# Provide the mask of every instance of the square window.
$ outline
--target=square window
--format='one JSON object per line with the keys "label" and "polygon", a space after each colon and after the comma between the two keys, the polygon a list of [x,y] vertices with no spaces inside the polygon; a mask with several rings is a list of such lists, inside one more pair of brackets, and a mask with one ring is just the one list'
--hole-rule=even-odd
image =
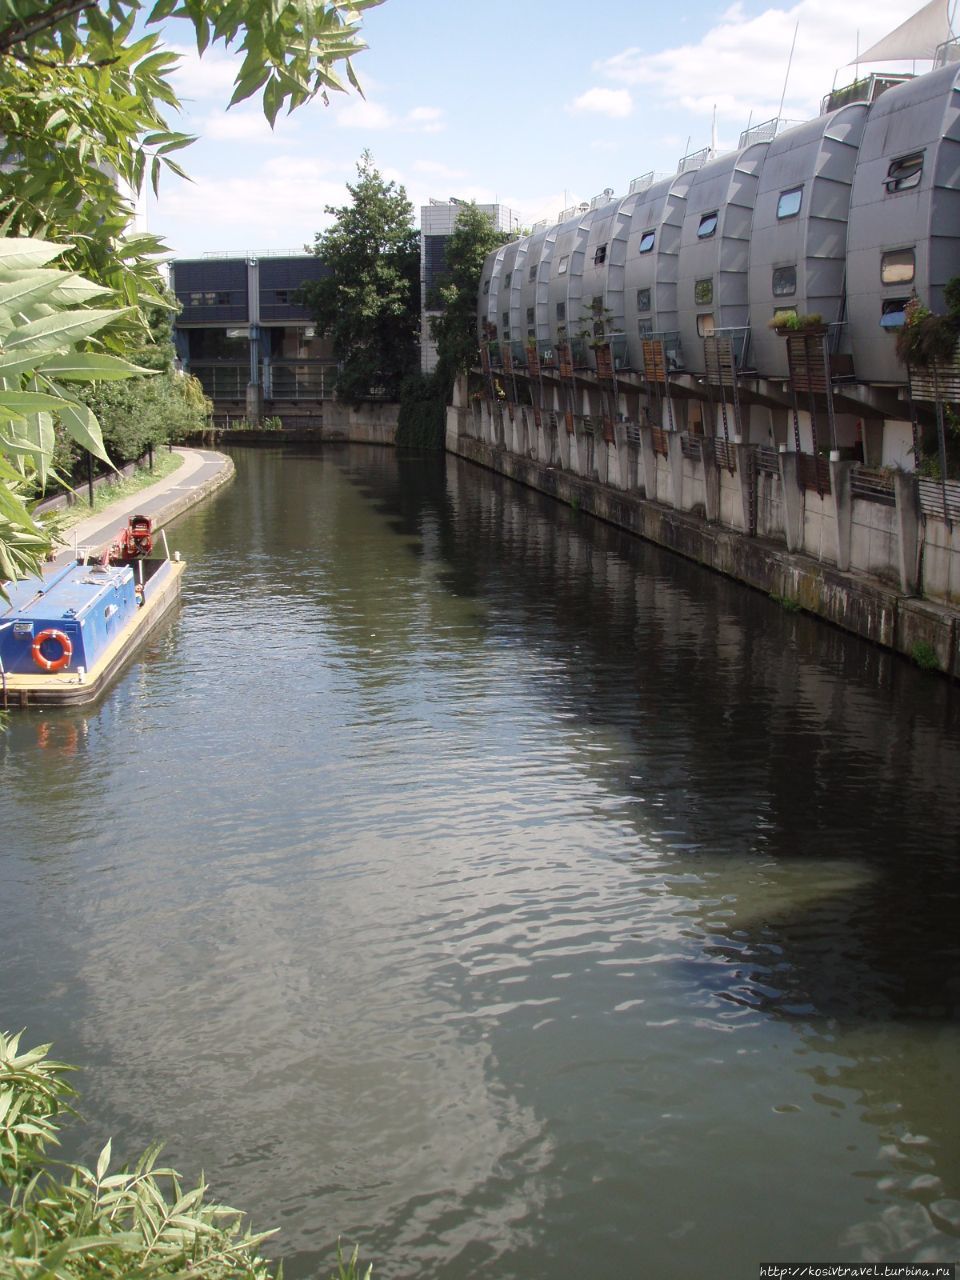
{"label": "square window", "polygon": [[917,152],[892,161],[888,168],[887,177],[884,183],[887,193],[894,193],[915,187],[919,184],[922,176],[923,162],[923,152]]}
{"label": "square window", "polygon": [[653,333],[653,328],[652,323],[648,320],[642,319],[638,321],[638,335],[642,338],[647,337]]}
{"label": "square window", "polygon": [[557,274],[562,275],[567,273],[569,261],[569,255],[565,255],[560,258],[558,264]]}
{"label": "square window", "polygon": [[203,305],[204,295],[200,292],[191,292],[190,297],[190,306],[199,306]]}
{"label": "square window", "polygon": [[883,301],[881,313],[880,324],[884,329],[894,329],[903,327],[906,319],[905,310],[909,299],[904,297],[895,299],[887,299]]}
{"label": "square window", "polygon": [[694,296],[695,305],[708,305],[712,304],[713,298],[713,282],[712,278],[699,279],[695,281]]}
{"label": "square window", "polygon": [[605,243],[597,246],[594,257],[594,264],[599,265],[605,262],[607,249],[607,245]]}
{"label": "square window", "polygon": [[782,192],[779,198],[777,208],[777,218],[780,220],[796,216],[799,212],[802,204],[803,187],[799,186]]}
{"label": "square window", "polygon": [[221,291],[217,293],[217,306],[228,306],[231,302],[231,297],[229,291]]}
{"label": "square window", "polygon": [[649,312],[652,308],[652,288],[637,289],[637,308],[638,312]]}
{"label": "square window", "polygon": [[884,285],[905,284],[912,282],[915,276],[915,252],[913,248],[883,252],[881,259],[881,281]]}
{"label": "square window", "polygon": [[713,314],[707,313],[697,315],[697,332],[700,337],[712,336],[715,332],[715,320]]}
{"label": "square window", "polygon": [[697,232],[698,239],[708,238],[714,235],[718,224],[718,211],[713,211],[702,215],[700,221]]}
{"label": "square window", "polygon": [[566,316],[565,302],[560,302],[556,304],[556,319],[559,321],[565,321]]}
{"label": "square window", "polygon": [[772,292],[775,297],[792,296],[796,293],[797,282],[796,265],[773,268],[772,279]]}
{"label": "square window", "polygon": [[275,292],[275,303],[278,305],[286,305],[289,300],[289,294],[287,290],[283,289],[277,289]]}
{"label": "square window", "polygon": [[204,300],[205,304],[211,306],[216,305],[216,293],[213,291],[204,292]]}
{"label": "square window", "polygon": [[641,235],[638,247],[638,252],[642,254],[653,251],[655,240],[655,230],[648,230]]}

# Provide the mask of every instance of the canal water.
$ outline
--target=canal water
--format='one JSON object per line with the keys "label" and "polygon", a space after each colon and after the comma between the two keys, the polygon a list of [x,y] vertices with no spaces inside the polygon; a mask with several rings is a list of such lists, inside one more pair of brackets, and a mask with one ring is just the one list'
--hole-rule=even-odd
{"label": "canal water", "polygon": [[957,689],[873,648],[469,464],[357,446],[317,452],[238,451],[236,482],[176,524],[170,540],[189,560],[181,610],[94,710],[19,714],[2,737],[0,1022],[81,1065],[84,1122],[67,1149],[90,1157],[109,1133],[126,1159],[161,1137],[169,1160],[278,1233],[290,1278],[329,1275],[337,1237],[358,1242],[381,1280],[755,1277],[760,1261],[952,1260],[960,1256],[960,696]]}

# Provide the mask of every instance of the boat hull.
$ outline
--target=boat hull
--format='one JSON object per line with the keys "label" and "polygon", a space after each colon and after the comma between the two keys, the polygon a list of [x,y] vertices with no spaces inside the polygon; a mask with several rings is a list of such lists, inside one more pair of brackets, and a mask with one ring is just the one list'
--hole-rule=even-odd
{"label": "boat hull", "polygon": [[3,707],[20,707],[62,705],[81,705],[95,701],[105,690],[169,613],[179,598],[185,561],[167,560],[150,578],[150,589],[144,602],[104,648],[86,671],[66,670],[52,672],[4,673],[0,689],[0,701]]}

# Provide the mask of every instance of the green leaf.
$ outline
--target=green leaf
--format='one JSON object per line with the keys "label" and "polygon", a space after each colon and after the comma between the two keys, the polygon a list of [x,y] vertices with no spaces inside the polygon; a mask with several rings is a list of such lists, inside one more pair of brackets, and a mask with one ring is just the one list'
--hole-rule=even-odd
{"label": "green leaf", "polygon": [[106,1174],[109,1167],[112,1145],[112,1140],[108,1139],[99,1156],[97,1164],[97,1178],[98,1182],[102,1180]]}
{"label": "green leaf", "polygon": [[155,375],[158,371],[141,367],[115,356],[104,354],[82,352],[55,356],[41,360],[37,367],[46,375],[67,381],[78,381],[117,380],[137,376]]}
{"label": "green leaf", "polygon": [[74,440],[103,461],[111,463],[104,447],[100,425],[95,415],[86,405],[65,401],[60,404],[58,412],[61,421],[65,429]]}
{"label": "green leaf", "polygon": [[65,343],[89,337],[120,317],[131,312],[132,308],[125,308],[121,311],[100,309],[62,312],[25,325],[5,344],[8,351],[25,346],[34,346],[42,350],[51,350]]}

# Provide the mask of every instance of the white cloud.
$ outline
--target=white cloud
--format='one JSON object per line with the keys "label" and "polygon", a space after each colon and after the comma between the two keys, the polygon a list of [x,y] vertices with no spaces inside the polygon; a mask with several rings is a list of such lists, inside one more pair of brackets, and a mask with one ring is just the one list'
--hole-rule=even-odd
{"label": "white cloud", "polygon": [[[835,68],[842,68],[855,56],[858,30],[861,49],[895,27],[915,8],[916,0],[893,0],[882,6],[871,0],[847,0],[840,6],[833,0],[805,0],[789,9],[770,8],[749,19],[740,3],[733,4],[698,42],[650,53],[634,46],[595,66],[614,82],[651,89],[663,106],[707,113],[717,106],[718,114],[736,117],[741,128],[752,111],[754,121],[777,114],[795,32],[796,42],[788,82],[784,114],[806,116],[816,112],[821,98],[831,88]],[[853,69],[840,71],[838,84],[853,78]]]}
{"label": "white cloud", "polygon": [[252,107],[246,110],[235,109],[209,115],[196,126],[200,136],[207,140],[252,143],[273,143],[277,138],[259,107]]}
{"label": "white cloud", "polygon": [[[151,212],[151,229],[165,237],[180,256],[218,249],[289,250],[299,252],[330,219],[324,212],[325,205],[342,205],[348,197],[344,183],[321,162],[289,154],[272,158],[245,177],[201,178],[193,184],[168,184]],[[202,236],[207,240],[188,244]]]}
{"label": "white cloud", "polygon": [[422,129],[423,132],[438,132],[445,128],[442,118],[443,113],[439,108],[429,107],[416,107],[406,114],[405,121],[409,126]]}
{"label": "white cloud", "polygon": [[415,172],[436,176],[441,179],[454,181],[465,176],[465,171],[461,169],[455,169],[438,162],[426,160],[417,160],[413,166]]}
{"label": "white cloud", "polygon": [[344,127],[371,130],[394,130],[406,132],[435,133],[445,128],[441,109],[427,106],[416,107],[402,115],[398,115],[385,106],[369,99],[352,98],[346,101],[338,99],[334,102],[337,122]]}
{"label": "white cloud", "polygon": [[233,83],[242,61],[241,57],[216,50],[208,50],[201,59],[195,47],[171,46],[168,50],[180,56],[181,60],[171,75],[176,94],[185,100],[202,100],[217,99],[226,107],[233,92]]}
{"label": "white cloud", "polygon": [[622,89],[614,89],[595,87],[578,96],[571,105],[570,110],[577,112],[593,112],[613,118],[624,118],[630,115],[633,109],[633,103],[629,91]]}

